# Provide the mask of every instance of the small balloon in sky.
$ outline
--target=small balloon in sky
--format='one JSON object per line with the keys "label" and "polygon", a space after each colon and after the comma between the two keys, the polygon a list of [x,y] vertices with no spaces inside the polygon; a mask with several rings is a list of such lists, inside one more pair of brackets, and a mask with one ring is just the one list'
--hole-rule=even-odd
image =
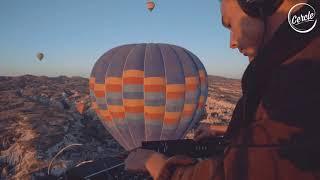
{"label": "small balloon in sky", "polygon": [[151,13],[155,7],[155,3],[151,0],[148,0],[146,4],[147,6],[147,8]]}
{"label": "small balloon in sky", "polygon": [[44,54],[40,52],[38,54],[37,52],[37,56],[36,54],[38,60],[42,61],[43,57],[44,59]]}

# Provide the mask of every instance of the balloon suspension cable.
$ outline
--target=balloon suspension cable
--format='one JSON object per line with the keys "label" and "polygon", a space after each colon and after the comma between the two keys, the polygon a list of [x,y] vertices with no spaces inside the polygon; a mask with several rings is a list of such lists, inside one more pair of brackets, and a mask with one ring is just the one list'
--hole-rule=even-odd
{"label": "balloon suspension cable", "polygon": [[[86,179],[87,179],[91,177],[101,173],[106,172],[115,168],[125,165],[125,163],[123,162],[121,163],[120,163],[111,167],[109,167],[100,171],[96,172],[85,177],[83,178]],[[129,151],[125,151],[121,152],[114,156],[112,156],[110,157],[117,158],[123,159],[123,155],[127,155],[127,154],[136,150],[140,148],[141,147],[136,147],[138,148],[135,148]]]}
{"label": "balloon suspension cable", "polygon": [[76,144],[71,144],[65,147],[58,152],[51,160],[48,167],[48,171],[47,172],[49,176],[50,174],[50,172],[53,161],[65,150],[71,147],[76,146],[81,146],[84,144],[80,144],[74,143]]}
{"label": "balloon suspension cable", "polygon": [[98,174],[108,171],[117,167],[119,167],[125,164],[124,162],[116,165],[102,170],[89,175],[83,178],[86,179],[87,179]]}
{"label": "balloon suspension cable", "polygon": [[90,163],[95,161],[91,160],[87,160],[89,161],[83,161],[77,164],[75,167],[78,167],[84,164]]}

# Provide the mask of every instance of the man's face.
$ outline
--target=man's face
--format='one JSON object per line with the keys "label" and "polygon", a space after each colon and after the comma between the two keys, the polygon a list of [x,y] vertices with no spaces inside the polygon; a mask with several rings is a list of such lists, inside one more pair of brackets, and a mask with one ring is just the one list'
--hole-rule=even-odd
{"label": "man's face", "polygon": [[222,24],[230,30],[230,48],[238,48],[241,53],[245,56],[248,56],[250,61],[256,56],[259,47],[262,41],[264,26],[263,22],[259,19],[248,16],[241,8],[236,0],[223,0],[221,4]]}

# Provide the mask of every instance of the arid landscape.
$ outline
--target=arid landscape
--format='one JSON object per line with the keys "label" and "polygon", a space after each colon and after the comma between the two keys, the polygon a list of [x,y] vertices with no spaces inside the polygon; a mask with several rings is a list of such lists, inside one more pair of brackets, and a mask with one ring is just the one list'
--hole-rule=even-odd
{"label": "arid landscape", "polygon": [[[25,75],[17,77],[0,77],[0,179],[40,179],[46,175],[51,159],[63,148],[72,144],[81,144],[65,151],[59,155],[52,164],[50,173],[55,176],[59,176],[67,169],[85,161],[100,159],[115,156],[124,150],[112,137],[105,129],[92,109],[89,98],[88,79],[77,77],[68,77],[64,76],[52,77]],[[201,123],[207,123],[219,125],[228,125],[233,110],[237,101],[241,94],[240,80],[226,78],[215,76],[209,76],[209,96],[207,100],[206,109],[207,114]],[[84,102],[84,110],[82,114],[77,110],[76,103],[81,101]],[[193,135],[193,130],[186,136],[190,139]]]}

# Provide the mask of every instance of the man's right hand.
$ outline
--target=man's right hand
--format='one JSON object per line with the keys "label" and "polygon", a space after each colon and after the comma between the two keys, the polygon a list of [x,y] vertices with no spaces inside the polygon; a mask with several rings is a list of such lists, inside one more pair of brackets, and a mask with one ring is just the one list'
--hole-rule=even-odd
{"label": "man's right hand", "polygon": [[194,140],[197,141],[204,139],[211,138],[222,135],[226,132],[227,126],[215,126],[205,123],[201,124],[200,125],[196,131],[195,130]]}

